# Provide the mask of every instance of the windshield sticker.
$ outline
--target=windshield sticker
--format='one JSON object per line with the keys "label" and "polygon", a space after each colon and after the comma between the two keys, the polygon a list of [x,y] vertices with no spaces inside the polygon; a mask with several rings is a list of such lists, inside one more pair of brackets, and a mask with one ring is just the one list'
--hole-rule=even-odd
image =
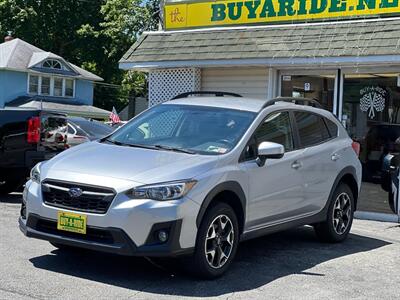
{"label": "windshield sticker", "polygon": [[222,147],[214,146],[209,146],[207,149],[207,151],[211,152],[215,152],[218,153],[223,154],[227,152],[227,149]]}

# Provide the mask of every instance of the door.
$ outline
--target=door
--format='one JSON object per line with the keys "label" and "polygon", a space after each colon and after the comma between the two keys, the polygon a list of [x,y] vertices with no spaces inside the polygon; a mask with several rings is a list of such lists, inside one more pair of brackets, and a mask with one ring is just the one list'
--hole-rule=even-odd
{"label": "door", "polygon": [[390,176],[387,172],[385,160],[392,155],[397,156],[400,154],[400,88],[397,74],[389,73],[382,73],[370,72],[362,74],[358,73],[346,73],[343,79],[343,99],[342,122],[349,134],[351,138],[361,144],[360,160],[362,165],[362,182],[359,200],[357,206],[359,210],[383,213],[393,213],[389,204],[389,198],[388,187],[390,187]]}
{"label": "door", "polygon": [[335,85],[335,76],[336,71],[331,72],[327,71],[323,74],[303,75],[285,75],[281,76],[281,96],[288,97],[301,97],[306,98],[313,99],[319,102],[323,108],[332,112],[333,112],[334,93]]}
{"label": "door", "polygon": [[340,159],[341,153],[337,150],[338,146],[334,139],[337,134],[333,129],[331,134],[323,117],[314,113],[303,111],[294,111],[294,117],[298,131],[300,147],[303,149],[302,156],[302,175],[304,179],[304,210],[309,213],[318,212],[324,207],[327,201],[335,179],[339,171]]}
{"label": "door", "polygon": [[[301,151],[296,150],[290,115],[287,111],[279,111],[271,114],[264,120],[255,132],[244,151],[240,167],[247,173],[249,182],[247,217],[247,230],[253,230],[277,222],[285,220],[301,213],[303,202],[302,180],[300,172],[301,166]],[[259,167],[255,161],[258,145],[264,141],[275,142],[284,145],[285,149],[285,154],[283,158],[279,159],[268,159],[263,167]]]}

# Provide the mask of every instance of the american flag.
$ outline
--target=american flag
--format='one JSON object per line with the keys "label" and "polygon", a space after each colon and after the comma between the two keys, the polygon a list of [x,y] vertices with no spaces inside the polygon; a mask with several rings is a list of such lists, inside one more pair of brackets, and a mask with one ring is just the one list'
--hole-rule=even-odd
{"label": "american flag", "polygon": [[110,121],[114,124],[122,122],[121,121],[115,108],[114,106],[112,110],[112,111],[109,117]]}

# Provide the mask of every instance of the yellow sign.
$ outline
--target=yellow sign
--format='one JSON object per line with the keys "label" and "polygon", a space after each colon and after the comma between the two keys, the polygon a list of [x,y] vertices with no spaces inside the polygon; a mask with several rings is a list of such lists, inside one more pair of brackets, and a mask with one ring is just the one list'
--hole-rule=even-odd
{"label": "yellow sign", "polygon": [[280,22],[283,23],[289,23],[304,22],[308,20],[341,19],[348,19],[369,16],[387,14],[396,14],[400,13],[399,0],[240,0],[236,1],[228,0],[216,0],[214,1],[170,2],[165,3],[164,19],[165,17],[165,29],[176,29],[208,27],[234,25],[263,24]]}
{"label": "yellow sign", "polygon": [[58,216],[57,229],[72,232],[83,234],[86,234],[86,232],[87,216],[73,213],[63,212],[59,211],[61,212],[58,212]]}

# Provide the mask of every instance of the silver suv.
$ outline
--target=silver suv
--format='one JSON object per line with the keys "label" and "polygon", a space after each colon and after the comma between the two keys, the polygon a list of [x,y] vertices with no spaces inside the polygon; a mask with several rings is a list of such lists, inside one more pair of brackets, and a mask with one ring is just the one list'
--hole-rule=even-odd
{"label": "silver suv", "polygon": [[58,248],[79,247],[127,255],[154,257],[182,257],[187,268],[203,277],[210,278],[222,275],[233,261],[240,241],[289,228],[308,224],[313,225],[319,239],[330,242],[342,242],[349,233],[357,203],[361,179],[361,165],[352,141],[338,120],[330,112],[315,107],[312,100],[285,98],[262,100],[216,95],[220,97],[182,97],[156,106],[144,112],[104,139],[77,146],[34,168],[25,189],[19,224],[25,236],[47,240]]}

